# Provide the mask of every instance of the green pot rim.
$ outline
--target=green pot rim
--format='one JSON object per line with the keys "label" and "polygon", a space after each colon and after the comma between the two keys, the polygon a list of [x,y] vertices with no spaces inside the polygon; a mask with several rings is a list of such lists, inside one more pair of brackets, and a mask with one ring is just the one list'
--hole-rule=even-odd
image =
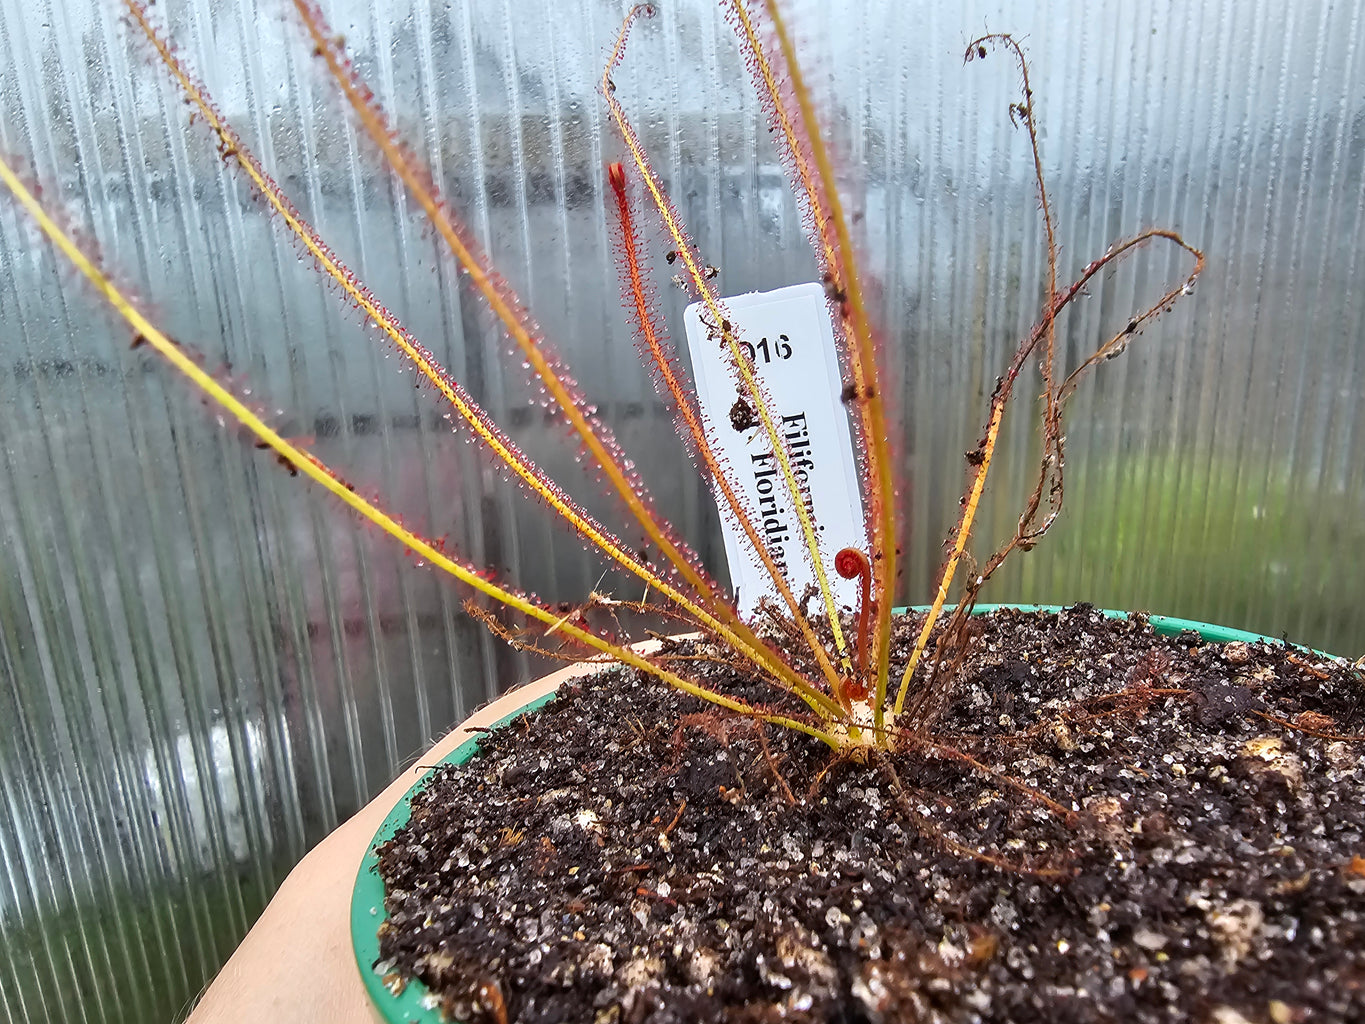
{"label": "green pot rim", "polygon": [[[419,779],[386,817],[371,841],[358,873],[351,905],[351,928],[354,952],[362,980],[378,1013],[388,1024],[445,1024],[438,1008],[423,1005],[429,990],[419,981],[410,979],[397,996],[385,985],[382,976],[371,967],[379,958],[377,929],[383,919],[383,884],[377,872],[376,846],[392,838],[398,828],[407,823],[410,813],[410,799],[427,781],[430,771]],[[1248,631],[1169,616],[1149,615],[1148,620],[1157,633],[1171,637],[1187,630],[1196,631],[1205,641],[1221,643],[1240,641],[1281,644],[1285,641]],[[1026,612],[1059,612],[1064,606],[1057,605],[1002,604],[978,604],[973,613],[982,614],[1005,608]],[[538,710],[556,694],[552,692],[535,699],[499,719],[491,728],[499,728],[521,715]],[[438,763],[460,764],[473,757],[480,737],[471,737]],[[1095,609],[1099,614],[1116,619],[1129,618],[1131,613],[1106,609]],[[913,606],[908,610],[923,611],[929,606]]]}

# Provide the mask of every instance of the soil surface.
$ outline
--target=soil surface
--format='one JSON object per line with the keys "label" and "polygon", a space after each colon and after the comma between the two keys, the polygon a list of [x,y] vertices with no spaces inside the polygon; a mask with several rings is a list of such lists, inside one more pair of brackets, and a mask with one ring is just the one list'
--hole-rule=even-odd
{"label": "soil surface", "polygon": [[[548,707],[487,736],[468,765],[442,768],[414,803],[412,822],[379,850],[390,919],[381,926],[382,972],[394,986],[418,976],[452,1019],[470,1022],[947,1022],[1197,1021],[1212,1024],[1365,1021],[1365,743],[1341,737],[1365,734],[1365,682],[1358,671],[1279,644],[1206,644],[1193,633],[1163,639],[1140,618],[1113,621],[1082,605],[1055,615],[1002,612],[983,618],[950,709],[935,728],[935,743],[854,764],[805,735],[718,715],[700,702],[632,672],[612,670],[562,692]],[[687,663],[717,688],[770,701],[772,691],[704,659]],[[899,623],[896,647],[903,659],[917,616]]]}

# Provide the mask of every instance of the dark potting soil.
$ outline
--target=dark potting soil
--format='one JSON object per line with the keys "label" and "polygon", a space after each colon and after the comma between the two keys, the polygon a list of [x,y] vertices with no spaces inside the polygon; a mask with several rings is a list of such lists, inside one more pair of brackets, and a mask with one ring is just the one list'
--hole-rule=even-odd
{"label": "dark potting soil", "polygon": [[[547,1022],[1193,1021],[1212,1024],[1365,1021],[1365,743],[1336,737],[1365,733],[1365,682],[1352,669],[1279,644],[1205,644],[1193,633],[1162,639],[1141,619],[1112,621],[1083,605],[1056,615],[1001,612],[976,622],[977,637],[933,746],[853,764],[807,736],[730,717],[636,673],[613,670],[569,688],[542,710],[486,737],[471,763],[441,769],[414,802],[411,823],[380,849],[388,912],[377,969],[397,985],[420,977],[453,1020]],[[686,663],[717,688],[770,700],[770,691],[706,660]],[[898,624],[898,651],[906,652],[916,616]]]}

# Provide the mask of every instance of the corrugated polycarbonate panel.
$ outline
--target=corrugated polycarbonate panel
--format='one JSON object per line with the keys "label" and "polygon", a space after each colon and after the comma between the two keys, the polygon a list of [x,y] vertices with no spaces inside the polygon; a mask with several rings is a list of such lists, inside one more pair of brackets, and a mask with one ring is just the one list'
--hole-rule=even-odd
{"label": "corrugated polycarbonate panel", "polygon": [[[1002,54],[963,65],[965,42],[985,29],[1013,31],[1027,49],[1064,282],[1122,236],[1170,226],[1209,254],[1196,292],[1088,381],[1069,408],[1065,510],[1050,537],[1003,568],[982,598],[1146,609],[1262,631],[1355,656],[1365,649],[1365,257],[1365,28],[1358,5],[1319,1],[868,3],[801,3],[791,13],[858,235],[896,408],[906,570],[899,599],[927,601],[995,379],[1040,313],[1046,266],[1027,136],[1009,117],[1020,75]],[[147,353],[5,199],[0,212],[0,1001],[11,1021],[170,1021],[191,1002],[298,857],[472,707],[537,669],[493,641],[462,612],[463,595],[245,442]],[[114,0],[0,1],[0,148],[158,324],[355,483],[428,533],[554,602],[623,587],[443,420],[443,410],[290,243],[189,110]],[[714,513],[637,358],[619,292],[604,163],[621,155],[595,87],[624,7],[597,1],[330,2],[322,6],[394,123],[536,317],[673,520],[707,562],[723,573]],[[163,0],[152,12],[249,146],[324,238],[540,463],[610,523],[623,524],[473,292],[344,112],[286,0]],[[814,266],[762,114],[719,8],[704,2],[662,0],[614,80],[683,216],[728,294],[810,280]],[[1180,255],[1155,243],[1093,284],[1061,323],[1060,362],[1071,367],[1187,271]],[[1010,534],[1038,463],[1034,369],[1022,376],[976,535],[980,555]],[[682,301],[654,238],[661,311],[678,336]]]}

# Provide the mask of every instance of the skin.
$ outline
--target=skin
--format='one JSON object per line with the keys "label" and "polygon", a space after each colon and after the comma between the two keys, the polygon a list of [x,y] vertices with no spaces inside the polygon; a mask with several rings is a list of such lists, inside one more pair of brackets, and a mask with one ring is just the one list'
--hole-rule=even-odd
{"label": "skin", "polygon": [[[384,818],[423,774],[418,768],[406,770],[366,806],[322,841],[291,871],[269,905],[205,993],[185,1024],[239,1024],[244,1021],[287,1021],[291,1024],[373,1024],[379,1019],[362,984],[350,941],[350,903],[355,879],[366,850]],[[475,713],[418,759],[417,764],[430,766],[461,744],[480,728],[489,726],[524,704],[556,689],[567,680],[592,672],[598,666],[579,663],[507,693]],[[300,977],[309,978],[307,986],[297,984]]]}

